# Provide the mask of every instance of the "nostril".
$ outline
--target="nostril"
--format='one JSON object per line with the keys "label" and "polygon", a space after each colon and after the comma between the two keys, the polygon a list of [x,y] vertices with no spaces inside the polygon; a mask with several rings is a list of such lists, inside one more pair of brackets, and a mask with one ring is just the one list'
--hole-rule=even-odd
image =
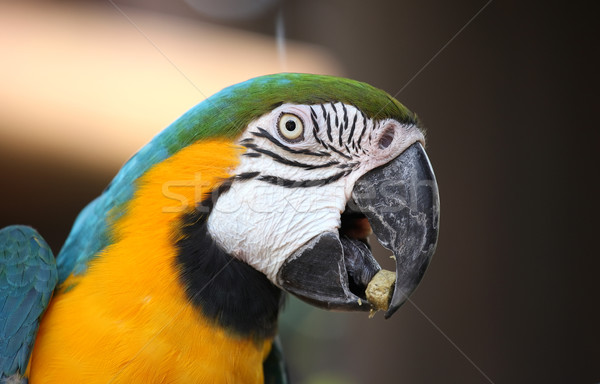
{"label": "nostril", "polygon": [[393,127],[388,127],[380,138],[379,141],[379,148],[381,149],[385,149],[389,147],[393,141],[394,139],[395,131]]}

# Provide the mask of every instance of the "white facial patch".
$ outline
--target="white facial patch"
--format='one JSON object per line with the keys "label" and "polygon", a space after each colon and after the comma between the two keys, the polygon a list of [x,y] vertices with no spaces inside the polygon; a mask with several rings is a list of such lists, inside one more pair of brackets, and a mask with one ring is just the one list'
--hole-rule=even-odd
{"label": "white facial patch", "polygon": [[408,126],[391,119],[376,121],[369,119],[356,107],[339,103],[328,103],[314,106],[284,104],[249,124],[237,143],[247,148],[238,166],[233,172],[234,180],[230,189],[218,198],[208,219],[208,228],[211,235],[224,250],[262,272],[274,283],[281,265],[300,247],[322,232],[337,232],[340,225],[340,217],[352,192],[356,180],[369,171],[392,160],[415,142],[424,141],[422,133],[414,126]]}
{"label": "white facial patch", "polygon": [[219,198],[209,218],[209,230],[217,242],[231,254],[249,264],[269,277],[273,283],[281,265],[298,247],[324,231],[336,231],[340,224],[340,213],[344,208],[343,188],[338,185],[324,186],[322,194],[308,189],[293,189],[271,185],[265,186],[263,182],[252,180],[244,183],[234,183],[232,189]]}

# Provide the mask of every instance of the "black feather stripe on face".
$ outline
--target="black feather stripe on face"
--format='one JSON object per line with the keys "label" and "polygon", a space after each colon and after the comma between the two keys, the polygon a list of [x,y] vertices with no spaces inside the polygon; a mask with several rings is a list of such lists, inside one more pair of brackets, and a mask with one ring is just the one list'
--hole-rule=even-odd
{"label": "black feather stripe on face", "polygon": [[[326,152],[316,152],[304,149],[294,149],[282,143],[275,138],[269,133],[265,129],[258,127],[258,132],[251,132],[254,136],[258,137],[262,137],[267,139],[274,144],[287,152],[295,154],[308,155],[321,157],[326,156],[332,156]],[[248,142],[244,142],[249,139],[244,139],[239,143],[243,146],[250,148],[255,148],[255,145],[248,145]]]}
{"label": "black feather stripe on face", "polygon": [[272,151],[265,149],[263,149],[256,145],[252,145],[251,147],[244,145],[248,148],[250,148],[258,153],[266,155],[272,158],[277,162],[289,166],[307,169],[309,170],[314,169],[324,168],[339,164],[339,162],[334,160],[326,163],[318,164],[309,164],[300,162],[293,160],[288,159]]}
{"label": "black feather stripe on face", "polygon": [[257,178],[258,180],[266,182],[273,185],[282,186],[286,188],[303,188],[318,187],[327,185],[332,183],[349,174],[352,170],[347,170],[342,172],[337,173],[329,177],[321,179],[307,180],[295,180],[287,179],[275,176],[263,175]]}

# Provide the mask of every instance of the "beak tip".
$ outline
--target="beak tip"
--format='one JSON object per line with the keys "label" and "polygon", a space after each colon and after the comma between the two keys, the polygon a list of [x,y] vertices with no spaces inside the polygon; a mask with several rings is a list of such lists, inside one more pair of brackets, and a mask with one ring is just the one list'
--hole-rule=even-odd
{"label": "beak tip", "polygon": [[400,306],[394,308],[390,308],[384,315],[384,319],[389,319],[395,312],[399,307]]}

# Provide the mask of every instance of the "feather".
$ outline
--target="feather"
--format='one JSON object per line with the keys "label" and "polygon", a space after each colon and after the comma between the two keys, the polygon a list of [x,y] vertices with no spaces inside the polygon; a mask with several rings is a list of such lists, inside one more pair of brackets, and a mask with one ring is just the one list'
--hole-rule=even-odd
{"label": "feather", "polygon": [[33,228],[22,226],[11,226],[0,230],[0,378],[8,382],[19,382],[19,377],[25,373],[39,325],[40,319],[48,304],[57,281],[57,273],[53,255],[49,247],[37,232]]}

